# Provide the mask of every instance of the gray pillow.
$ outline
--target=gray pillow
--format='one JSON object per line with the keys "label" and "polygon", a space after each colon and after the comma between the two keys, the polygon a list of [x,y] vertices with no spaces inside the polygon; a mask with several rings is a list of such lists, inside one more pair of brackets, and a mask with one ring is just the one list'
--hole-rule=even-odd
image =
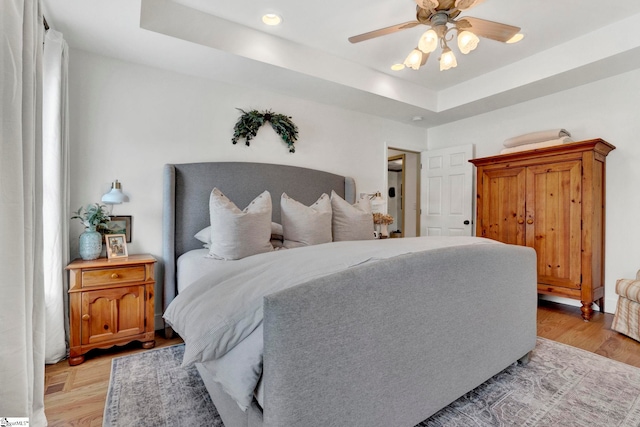
{"label": "gray pillow", "polygon": [[285,248],[292,248],[332,242],[331,219],[332,215],[330,199],[328,195],[323,193],[315,203],[308,207],[297,201],[291,198],[284,192],[281,197],[281,215]]}
{"label": "gray pillow", "polygon": [[217,259],[233,260],[273,250],[270,240],[271,234],[271,221],[272,209],[270,193],[266,191],[258,196],[242,211],[215,187],[211,193],[209,202],[211,229],[210,235],[211,241],[208,256]]}
{"label": "gray pillow", "polygon": [[370,201],[367,199],[360,199],[353,205],[350,204],[332,190],[331,199],[331,203],[333,215],[332,220],[333,241],[369,240],[374,238],[374,227]]}

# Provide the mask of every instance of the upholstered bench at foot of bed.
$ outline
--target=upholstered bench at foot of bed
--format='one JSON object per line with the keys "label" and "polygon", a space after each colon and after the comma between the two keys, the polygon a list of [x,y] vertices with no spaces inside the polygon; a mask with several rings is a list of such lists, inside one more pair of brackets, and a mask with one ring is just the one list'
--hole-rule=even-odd
{"label": "upholstered bench at foot of bed", "polygon": [[612,329],[636,340],[640,342],[640,271],[638,271],[635,280],[629,279],[621,279],[616,282],[616,292],[619,296],[616,311],[612,325]]}

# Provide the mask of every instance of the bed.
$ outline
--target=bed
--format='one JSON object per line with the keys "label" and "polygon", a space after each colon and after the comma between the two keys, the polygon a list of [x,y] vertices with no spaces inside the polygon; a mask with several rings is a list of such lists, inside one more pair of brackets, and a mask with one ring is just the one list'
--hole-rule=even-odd
{"label": "bed", "polygon": [[[281,222],[279,198],[283,192],[306,206],[313,204],[321,193],[334,194],[353,204],[357,193],[353,179],[321,171],[291,166],[236,162],[165,164],[163,230],[164,298],[165,318],[185,340],[185,362],[195,364],[226,427],[249,426],[414,426],[518,360],[525,360],[536,344],[536,285],[535,252],[529,248],[491,242],[478,238],[423,238],[327,243],[308,247],[264,253],[221,264],[223,269],[197,279],[178,295],[178,277],[183,277],[189,255],[194,263],[201,263],[207,250],[194,236],[210,223],[208,200],[214,186],[241,208],[266,189],[273,197],[272,222]],[[213,373],[230,374],[253,341],[261,348],[256,387],[245,405]],[[207,330],[210,319],[226,315],[222,323],[227,325],[235,312],[250,306],[257,317],[233,323],[233,334],[227,329]],[[221,295],[251,286],[252,299],[243,298],[238,302],[220,302]],[[258,261],[278,266],[280,274],[263,279]],[[292,285],[271,288],[285,276],[295,278]],[[309,265],[319,269],[323,263],[323,274],[304,274]],[[214,366],[226,357],[232,364]],[[334,268],[332,258],[346,267]],[[204,339],[216,335],[216,345]],[[188,299],[192,305],[179,305]]]}

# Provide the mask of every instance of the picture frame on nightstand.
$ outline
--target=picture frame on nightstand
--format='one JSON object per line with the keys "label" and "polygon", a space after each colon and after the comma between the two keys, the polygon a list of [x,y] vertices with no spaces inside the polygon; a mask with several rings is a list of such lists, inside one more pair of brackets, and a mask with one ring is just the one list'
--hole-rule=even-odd
{"label": "picture frame on nightstand", "polygon": [[108,260],[109,259],[125,258],[129,256],[128,255],[126,239],[126,234],[110,234],[105,236],[105,240]]}

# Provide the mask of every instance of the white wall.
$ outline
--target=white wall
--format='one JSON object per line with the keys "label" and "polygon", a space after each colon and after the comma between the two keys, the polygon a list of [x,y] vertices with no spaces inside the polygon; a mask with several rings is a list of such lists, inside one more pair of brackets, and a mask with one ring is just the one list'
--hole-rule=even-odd
{"label": "white wall", "polygon": [[640,241],[640,222],[637,217],[640,210],[640,166],[640,69],[611,78],[524,103],[457,122],[430,129],[428,133],[429,150],[464,144],[475,144],[477,158],[498,154],[505,139],[528,132],[558,128],[564,128],[570,131],[574,140],[601,138],[617,147],[607,158],[606,192],[605,311],[614,313],[616,300],[615,285],[618,278],[633,278],[640,267],[640,253],[635,242]]}
{"label": "white wall", "polygon": [[[133,216],[132,241],[128,246],[129,253],[149,253],[161,260],[162,170],[164,164],[209,161],[245,161],[284,164],[313,168],[355,177],[359,192],[373,192],[384,187],[386,170],[386,144],[400,144],[426,148],[426,130],[351,111],[340,109],[264,91],[257,91],[116,60],[73,49],[70,55],[71,210],[85,204],[99,201],[103,193],[108,192],[111,181],[118,179],[131,202],[114,206],[113,214]],[[242,143],[232,145],[233,126],[241,114],[236,108],[270,110],[291,116],[300,131],[295,153],[290,155],[286,145],[269,126],[263,127],[248,148]],[[77,257],[78,237],[83,228],[74,220],[70,231],[71,257]],[[158,283],[162,278],[161,269],[156,268]],[[162,304],[157,301],[155,313],[160,313]],[[158,284],[155,295],[162,295]]]}

